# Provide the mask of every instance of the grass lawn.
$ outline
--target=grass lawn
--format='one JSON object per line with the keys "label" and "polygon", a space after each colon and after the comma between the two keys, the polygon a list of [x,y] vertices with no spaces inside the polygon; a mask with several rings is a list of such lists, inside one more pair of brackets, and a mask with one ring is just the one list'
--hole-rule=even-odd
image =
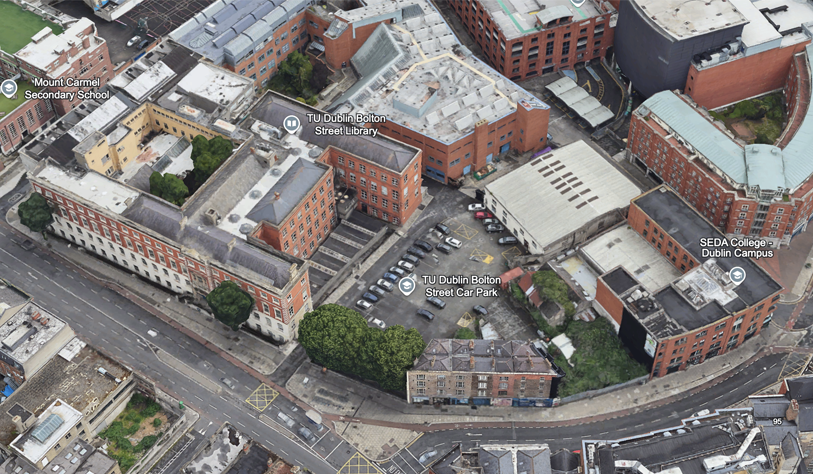
{"label": "grass lawn", "polygon": [[[0,94],[0,112],[2,115],[6,115],[14,110],[26,100],[24,96],[25,91],[29,90],[33,91],[37,90],[34,86],[27,82],[21,81],[17,81],[18,90],[16,98],[9,99],[4,95]],[[6,2],[0,2],[1,4]]]}
{"label": "grass lawn", "polygon": [[0,23],[0,49],[8,53],[13,54],[17,52],[31,42],[31,37],[46,27],[50,27],[53,33],[57,35],[63,33],[63,28],[56,24],[46,20],[32,12],[26,11],[19,6],[9,1],[2,1],[0,4]]}

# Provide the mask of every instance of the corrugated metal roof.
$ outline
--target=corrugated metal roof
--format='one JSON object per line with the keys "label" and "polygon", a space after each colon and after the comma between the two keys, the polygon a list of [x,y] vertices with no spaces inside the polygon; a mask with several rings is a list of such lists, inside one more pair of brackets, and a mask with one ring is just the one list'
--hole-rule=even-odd
{"label": "corrugated metal roof", "polygon": [[564,5],[558,5],[545,9],[536,14],[537,18],[543,26],[548,24],[549,22],[563,18],[569,17],[574,15],[568,7]]}
{"label": "corrugated metal roof", "polygon": [[672,91],[664,91],[656,94],[645,101],[643,105],[672,128],[674,132],[680,136],[694,147],[696,151],[712,162],[734,181],[741,183],[747,183],[747,179],[744,150],[728,136],[701,115]]}

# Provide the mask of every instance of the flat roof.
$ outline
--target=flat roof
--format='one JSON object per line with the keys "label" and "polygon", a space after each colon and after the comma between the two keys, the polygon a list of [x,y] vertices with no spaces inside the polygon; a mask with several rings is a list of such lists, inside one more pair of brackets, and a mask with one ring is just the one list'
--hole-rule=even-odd
{"label": "flat roof", "polygon": [[66,328],[66,323],[57,317],[32,302],[28,302],[23,308],[0,326],[0,351],[9,356],[23,365],[52,339]]}
{"label": "flat roof", "polygon": [[[381,23],[351,59],[351,63],[362,77],[330,106],[336,113],[369,113],[384,116],[389,120],[443,143],[450,144],[472,133],[476,123],[482,120],[493,122],[514,112],[518,105],[528,108],[549,109],[548,105],[512,82],[484,63],[472,56],[471,51],[461,44],[443,18],[427,0],[369,0],[366,6],[349,11],[339,11],[327,34],[353,34],[355,21],[361,26],[370,21],[392,18],[397,22],[390,24]],[[408,89],[408,95],[420,97],[430,92],[434,90],[432,99],[421,108],[409,107],[410,100],[402,101],[398,96]]]}
{"label": "flat roof", "polygon": [[[8,98],[4,95],[0,95],[0,112],[4,115],[8,115],[18,107],[27,101],[24,95],[26,91],[35,91],[38,89],[28,82],[21,80],[16,81],[18,89],[17,95],[11,98]],[[0,116],[1,121],[4,117]]]}
{"label": "flat roof", "polygon": [[5,309],[16,307],[25,303],[31,299],[31,296],[30,296],[5,280],[0,279],[0,317]]}
{"label": "flat roof", "polygon": [[[729,0],[734,7],[747,18],[748,22],[744,27],[742,33],[742,41],[746,48],[752,47],[773,41],[779,40],[783,37],[769,22],[764,14],[760,11],[761,7],[757,7],[755,2],[748,0]],[[784,4],[788,2],[781,0]]]}
{"label": "flat roof", "polygon": [[[804,41],[811,39],[806,32],[800,31],[790,34],[788,32],[807,24],[813,22],[813,6],[808,2],[804,2],[785,0],[754,0],[753,7],[763,14],[763,19],[765,23],[779,33],[782,37],[781,48]],[[740,6],[736,2],[735,6]]]}
{"label": "flat roof", "polygon": [[239,97],[247,86],[253,86],[251,79],[230,73],[224,70],[218,69],[204,63],[198,63],[176,86],[188,93],[203,97],[222,105],[230,104]]}
{"label": "flat roof", "polygon": [[[486,190],[503,205],[534,239],[543,246],[556,241],[595,219],[610,212],[627,207],[630,201],[640,193],[638,187],[587,144],[580,140],[535,159],[487,185]],[[545,212],[539,213],[540,205],[544,206]]]}
{"label": "flat roof", "polygon": [[[80,422],[83,416],[81,412],[71,407],[65,400],[57,399],[38,417],[37,423],[26,432],[19,435],[10,445],[17,453],[37,465],[56,443],[60,442],[69,431]],[[46,464],[52,460],[45,460]]]}
{"label": "flat roof", "polygon": [[0,2],[0,48],[5,52],[13,55],[31,42],[31,38],[47,27],[51,29],[53,33],[57,35],[63,33],[63,28],[59,25],[46,20],[30,11],[24,10],[18,5],[13,2]]}
{"label": "flat roof", "polygon": [[[48,406],[58,399],[70,401],[72,407],[83,413],[93,403],[99,403],[117,388],[116,382],[98,372],[100,367],[121,380],[126,380],[131,375],[130,371],[113,360],[101,354],[89,346],[85,346],[69,361],[60,356],[54,357],[44,365],[42,369],[29,379],[10,395],[4,405],[12,407],[16,404],[37,416],[41,415]],[[7,446],[17,434],[15,425],[11,416],[0,414],[0,441]]]}
{"label": "flat roof", "polygon": [[116,214],[120,214],[125,211],[132,202],[139,196],[139,192],[124,185],[112,179],[92,171],[83,171],[79,173],[70,172],[52,164],[48,163],[40,169],[36,176],[72,193],[88,201],[106,209]]}
{"label": "flat roof", "polygon": [[622,225],[596,237],[589,242],[580,246],[580,250],[591,264],[598,266],[597,270],[602,274],[607,272],[618,266],[624,267],[629,273],[635,276],[648,291],[655,292],[679,278],[682,274],[675,267],[637,233],[626,225]]}
{"label": "flat roof", "polygon": [[[74,67],[72,60],[65,61],[54,68],[54,63],[66,52],[70,51],[72,45],[79,45],[83,54],[90,54],[106,43],[102,38],[93,36],[95,29],[93,21],[87,18],[80,18],[60,34],[51,34],[35,43],[31,42],[16,53],[15,57],[19,58],[48,73],[51,77],[58,77]],[[87,36],[91,37],[88,49],[81,49],[82,40],[86,36],[83,32],[93,26],[93,31]]]}
{"label": "flat roof", "polygon": [[[672,474],[707,474],[704,463],[716,456],[733,456],[743,447],[740,459],[729,459],[723,462],[724,472],[745,470],[753,474],[772,472],[776,469],[772,462],[772,452],[765,440],[761,429],[748,420],[752,410],[748,409],[719,410],[712,415],[693,420],[688,419],[675,426],[621,439],[607,440],[583,440],[582,456],[585,469],[595,469],[598,474],[619,474],[636,469],[636,462],[652,472],[668,472]],[[737,467],[742,461],[749,461],[750,465]]]}
{"label": "flat roof", "polygon": [[680,39],[703,35],[718,30],[746,23],[748,19],[741,13],[727,0],[632,0],[649,18],[649,20],[656,24],[665,32],[674,38]]}
{"label": "flat roof", "polygon": [[[601,14],[602,13],[597,7],[592,0],[583,3],[580,7],[576,7],[570,0],[552,0],[544,2],[544,8],[540,9],[540,3],[533,0],[481,0],[478,2],[486,12],[487,11],[507,39],[509,40],[539,31],[545,30],[545,28],[536,26],[539,15],[544,23],[565,16],[573,16],[573,22],[577,23]],[[552,11],[557,12],[553,18],[544,14]]]}
{"label": "flat roof", "polygon": [[[661,186],[632,200],[635,204],[697,260],[704,263],[700,258],[701,252],[700,239],[706,237],[723,237],[723,235],[694,209],[666,186]],[[735,267],[744,268],[747,278],[734,289],[738,299],[747,306],[751,306],[782,290],[782,286],[757,264],[751,258],[733,257],[715,258],[717,265],[726,272]]]}

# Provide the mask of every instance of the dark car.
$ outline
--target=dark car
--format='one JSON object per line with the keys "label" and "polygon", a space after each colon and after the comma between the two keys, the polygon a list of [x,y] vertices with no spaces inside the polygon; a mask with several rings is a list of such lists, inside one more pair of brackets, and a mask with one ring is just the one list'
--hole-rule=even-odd
{"label": "dark car", "polygon": [[362,298],[372,303],[376,303],[379,301],[379,297],[369,292],[365,292],[362,296]]}
{"label": "dark car", "polygon": [[373,285],[368,288],[369,292],[374,294],[379,297],[383,297],[385,293],[384,289],[376,285]]}
{"label": "dark car", "polygon": [[438,250],[446,254],[450,254],[451,252],[451,247],[443,243],[439,243],[436,247]]}
{"label": "dark car", "polygon": [[145,48],[150,44],[150,40],[144,40],[138,45],[137,49],[140,50],[141,50]]}
{"label": "dark car", "polygon": [[442,309],[447,305],[444,301],[439,298],[435,297],[427,297],[426,300],[431,304],[435,306],[440,309]]}
{"label": "dark car", "polygon": [[486,308],[481,305],[476,305],[473,307],[473,311],[478,314],[484,316],[488,314],[488,312]]}
{"label": "dark car", "polygon": [[397,266],[394,266],[389,268],[389,272],[393,274],[400,276],[398,277],[403,277],[407,275],[407,272],[403,269]]}
{"label": "dark car", "polygon": [[518,243],[518,239],[517,238],[512,236],[507,236],[509,237],[505,237],[498,239],[498,244],[503,245],[513,245]]}
{"label": "dark car", "polygon": [[431,312],[425,309],[417,309],[417,314],[426,318],[431,321],[434,319],[435,315]]}
{"label": "dark car", "polygon": [[399,276],[395,274],[388,272],[386,272],[383,276],[383,278],[390,281],[394,283],[398,281],[399,280]]}
{"label": "dark car", "polygon": [[498,233],[502,232],[506,229],[503,225],[499,224],[492,224],[487,226],[486,227],[486,232],[489,233]]}
{"label": "dark car", "polygon": [[487,218],[482,220],[482,224],[485,226],[493,224],[499,224],[499,221],[495,218]]}
{"label": "dark car", "polygon": [[21,242],[17,242],[20,247],[27,251],[29,251],[35,248],[35,245],[31,240],[27,239]]}
{"label": "dark car", "polygon": [[427,254],[422,250],[414,246],[410,246],[407,250],[408,253],[414,255],[419,258],[424,258]]}
{"label": "dark car", "polygon": [[450,235],[451,231],[449,227],[444,224],[440,223],[439,223],[435,225],[435,229],[445,235]]}
{"label": "dark car", "polygon": [[317,441],[317,438],[308,428],[302,427],[298,430],[298,434],[309,443],[313,443]]}
{"label": "dark car", "polygon": [[418,247],[426,252],[431,252],[433,247],[432,246],[432,245],[425,241],[418,239],[414,241],[414,246]]}
{"label": "dark car", "polygon": [[406,254],[402,255],[401,260],[411,263],[416,266],[420,264],[420,259],[417,257],[413,255],[409,254]]}

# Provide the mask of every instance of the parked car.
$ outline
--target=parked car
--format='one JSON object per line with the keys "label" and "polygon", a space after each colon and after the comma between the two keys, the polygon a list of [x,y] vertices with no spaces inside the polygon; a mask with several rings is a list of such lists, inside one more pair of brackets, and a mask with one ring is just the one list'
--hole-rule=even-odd
{"label": "parked car", "polygon": [[445,235],[450,235],[451,231],[449,227],[442,223],[439,223],[435,225],[435,229]]}
{"label": "parked car", "polygon": [[302,427],[298,430],[298,434],[309,443],[314,443],[317,441],[317,437],[312,433],[312,431],[307,428],[303,427]]}
{"label": "parked car", "polygon": [[421,249],[426,252],[431,252],[433,247],[432,245],[425,241],[418,239],[417,238],[414,242],[414,246],[415,246]]}
{"label": "parked car", "polygon": [[402,260],[397,263],[397,265],[405,270],[412,272],[415,268],[415,267],[412,263],[405,261]]}
{"label": "parked car", "polygon": [[499,224],[492,224],[487,226],[486,227],[486,232],[489,233],[499,233],[505,231],[505,227],[503,225]]}
{"label": "parked car", "polygon": [[385,293],[384,289],[376,285],[373,285],[368,288],[369,292],[374,294],[379,297],[383,297]]}
{"label": "parked car", "polygon": [[505,237],[498,239],[498,244],[503,245],[513,245],[518,243],[518,239],[516,237],[512,236],[507,236],[509,237]]}
{"label": "parked car", "polygon": [[399,276],[393,273],[388,272],[383,275],[383,278],[393,283],[397,282],[399,280]]}
{"label": "parked car", "polygon": [[438,250],[446,254],[450,254],[451,252],[451,248],[450,246],[443,243],[438,243],[436,247]]}
{"label": "parked car", "polygon": [[150,40],[143,40],[138,46],[137,50],[141,50],[145,48],[150,44]]}
{"label": "parked car", "polygon": [[435,317],[435,315],[431,312],[425,309],[417,309],[417,314],[424,317],[430,321],[432,321]]}
{"label": "parked car", "polygon": [[442,309],[447,305],[444,301],[437,297],[427,297],[426,300],[431,304],[435,306],[440,309]]}
{"label": "parked car", "polygon": [[499,224],[499,221],[495,218],[486,218],[482,220],[482,223],[484,226],[492,224]]}
{"label": "parked car", "polygon": [[473,307],[473,311],[478,314],[484,316],[488,314],[488,312],[486,308],[481,305],[476,305]]}
{"label": "parked car", "polygon": [[393,292],[394,286],[391,282],[386,279],[381,278],[376,283],[377,287],[378,286],[389,292]]}
{"label": "parked car", "polygon": [[487,211],[480,211],[475,213],[475,218],[478,219],[494,218],[493,214]]}
{"label": "parked car", "polygon": [[372,308],[372,304],[369,302],[362,299],[363,300],[359,300],[356,302],[356,306],[364,310],[368,310]]}
{"label": "parked car", "polygon": [[405,277],[407,273],[404,269],[397,266],[394,266],[389,268],[389,272],[399,276],[400,277]]}
{"label": "parked car", "polygon": [[416,266],[418,266],[420,262],[419,258],[413,255],[409,254],[405,254],[400,258],[403,260],[411,263]]}
{"label": "parked car", "polygon": [[131,47],[136,44],[141,40],[141,37],[137,35],[137,36],[132,37],[126,44],[127,47]]}
{"label": "parked car", "polygon": [[486,209],[484,205],[485,204],[477,203],[473,203],[468,206],[468,211],[481,211]]}
{"label": "parked car", "polygon": [[372,303],[376,303],[379,301],[379,297],[369,292],[365,292],[362,296],[362,298]]}
{"label": "parked car", "polygon": [[386,322],[385,324],[382,320],[375,318],[374,317],[371,321],[371,323],[378,327],[382,329],[385,329],[386,327]]}
{"label": "parked car", "polygon": [[35,248],[35,245],[31,240],[27,239],[21,242],[15,241],[17,240],[11,239],[13,240],[22,248],[27,251],[30,251]]}
{"label": "parked car", "polygon": [[449,237],[445,239],[445,243],[450,246],[458,249],[462,247],[462,242],[454,238],[450,237]]}
{"label": "parked car", "polygon": [[294,428],[295,424],[294,420],[282,412],[280,411],[277,416],[282,422],[285,425],[289,428]]}
{"label": "parked car", "polygon": [[233,381],[228,378],[221,378],[220,381],[229,388],[233,390],[237,389],[236,388],[236,386]]}
{"label": "parked car", "polygon": [[422,250],[414,246],[410,246],[407,250],[408,253],[418,257],[419,258],[424,258],[427,254]]}

